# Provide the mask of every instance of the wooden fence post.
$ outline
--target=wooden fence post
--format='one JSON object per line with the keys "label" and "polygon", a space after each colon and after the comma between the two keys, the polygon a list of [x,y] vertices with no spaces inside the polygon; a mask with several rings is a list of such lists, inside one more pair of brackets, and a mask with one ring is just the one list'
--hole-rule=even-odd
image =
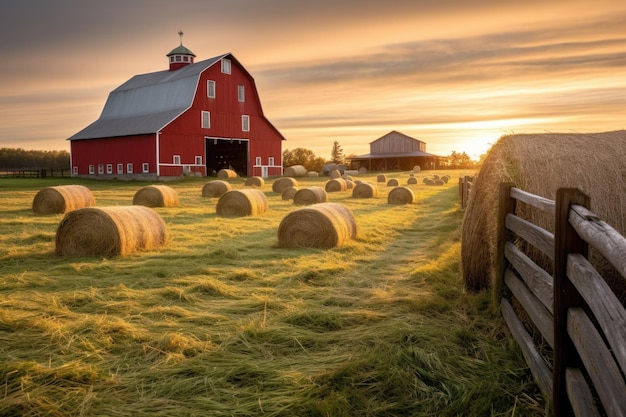
{"label": "wooden fence post", "polygon": [[565,372],[568,367],[578,367],[579,359],[574,346],[567,333],[567,312],[569,308],[582,306],[582,298],[568,278],[566,268],[568,255],[572,253],[579,253],[588,258],[588,245],[577,233],[569,222],[570,205],[575,204],[589,208],[590,198],[579,190],[570,188],[562,188],[557,191],[555,214],[555,243],[553,285],[554,339],[553,362],[553,392],[552,397],[554,417],[559,417],[572,415],[572,411],[566,390]]}
{"label": "wooden fence post", "polygon": [[504,182],[499,184],[498,193],[497,235],[497,243],[495,265],[495,281],[493,284],[493,305],[499,308],[503,285],[505,271],[507,266],[505,261],[504,252],[505,242],[511,238],[511,232],[507,231],[505,224],[506,216],[510,213],[514,214],[516,210],[516,200],[510,197],[510,190],[516,185],[511,182]]}

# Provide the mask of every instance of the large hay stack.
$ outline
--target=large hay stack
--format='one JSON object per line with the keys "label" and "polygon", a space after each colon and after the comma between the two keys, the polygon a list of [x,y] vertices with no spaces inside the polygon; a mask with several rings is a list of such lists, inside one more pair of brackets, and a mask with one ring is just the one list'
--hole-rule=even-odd
{"label": "large hay stack", "polygon": [[113,207],[89,208],[78,209],[67,213],[61,221],[57,229],[55,245],[55,254],[65,256],[100,256],[107,257],[120,255],[125,256],[139,250],[150,250],[162,246],[166,240],[166,226],[159,214],[146,206],[117,206]]}
{"label": "large hay stack", "polygon": [[231,190],[221,196],[216,205],[216,213],[221,216],[226,217],[235,217],[254,216],[268,211],[268,200],[264,193],[258,189],[243,189],[241,190]]}
{"label": "large hay stack", "polygon": [[339,203],[323,203],[293,211],[283,218],[278,229],[278,246],[285,248],[298,248],[305,247],[322,248],[341,247],[347,240],[356,238],[357,230],[355,218],[349,209]]}
{"label": "large hay stack", "polygon": [[282,194],[282,191],[286,188],[293,187],[297,187],[298,183],[296,179],[289,177],[283,177],[276,179],[272,184],[272,191],[277,193]]}
{"label": "large hay stack", "polygon": [[325,191],[329,192],[333,192],[346,191],[348,186],[346,180],[342,178],[339,177],[331,179],[325,183]]}
{"label": "large hay stack", "polygon": [[90,190],[86,187],[79,185],[65,185],[61,186],[48,187],[41,190],[36,194],[33,200],[32,207],[33,212],[39,214],[63,214],[76,209],[95,206],[95,199]]}
{"label": "large hay stack", "polygon": [[226,181],[220,180],[215,180],[207,182],[203,187],[202,190],[202,197],[212,198],[216,198],[220,197],[225,193],[232,190],[232,185]]}
{"label": "large hay stack", "polygon": [[412,190],[407,187],[401,186],[397,186],[390,191],[388,195],[388,204],[402,205],[403,204],[414,204],[416,200],[415,196]]}
{"label": "large hay stack", "polygon": [[355,198],[372,198],[378,196],[378,190],[376,186],[372,184],[364,182],[358,184],[353,188],[352,197]]}
{"label": "large hay stack", "polygon": [[[503,182],[513,182],[516,187],[554,201],[557,189],[564,187],[579,188],[591,197],[591,210],[621,233],[626,235],[626,131],[611,132],[590,134],[531,134],[504,136],[489,151],[480,170],[473,180],[472,189],[464,215],[462,230],[462,244],[461,253],[464,282],[467,289],[478,290],[491,286],[495,277],[494,264],[496,249],[496,220],[498,205],[498,183]],[[554,216],[544,214],[525,205],[518,204],[518,215],[554,233]],[[598,255],[591,251],[589,260],[600,270],[611,275],[610,269]],[[551,271],[551,261],[530,252],[530,257]]]}
{"label": "large hay stack", "polygon": [[254,177],[249,177],[245,180],[244,185],[247,186],[251,186],[260,187],[264,186],[265,182],[263,178],[258,176],[252,176]]}
{"label": "large hay stack", "polygon": [[315,186],[304,188],[297,190],[293,197],[293,201],[295,205],[309,205],[314,204],[323,203],[328,201],[328,194],[323,188]]}
{"label": "large hay stack", "polygon": [[175,207],[179,205],[179,199],[176,190],[166,185],[152,185],[143,187],[136,192],[133,198],[132,205],[142,205],[148,207]]}
{"label": "large hay stack", "polygon": [[287,177],[302,177],[307,176],[308,172],[308,171],[304,166],[300,165],[293,165],[295,166],[291,166],[284,169],[283,175]]}
{"label": "large hay stack", "polygon": [[217,173],[217,177],[219,178],[223,178],[228,179],[237,178],[237,174],[234,170],[228,169],[220,169]]}

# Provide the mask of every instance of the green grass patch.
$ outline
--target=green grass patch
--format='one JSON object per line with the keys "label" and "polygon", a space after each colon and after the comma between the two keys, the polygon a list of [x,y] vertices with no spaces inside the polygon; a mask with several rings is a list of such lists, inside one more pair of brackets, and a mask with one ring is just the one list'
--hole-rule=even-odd
{"label": "green grass patch", "polygon": [[[214,213],[217,200],[200,197],[205,179],[189,178],[167,183],[179,192],[180,207],[155,209],[167,224],[168,243],[162,249],[113,258],[54,256],[54,239],[61,215],[44,216],[32,214],[31,201],[40,188],[72,182],[90,187],[98,206],[131,204],[134,193],[146,183],[61,179],[1,179],[0,186],[4,204],[0,208],[0,369],[0,415],[69,416],[98,415],[137,416],[207,415],[218,416],[449,416],[467,415],[510,416],[544,415],[545,404],[501,318],[492,312],[488,293],[465,294],[459,267],[461,211],[456,178],[469,173],[449,170],[452,180],[445,186],[425,186],[420,182],[412,187],[418,203],[403,206],[387,205],[388,186],[378,183],[379,197],[353,200],[350,191],[329,193],[330,201],[345,204],[355,215],[359,236],[339,249],[278,249],[277,229],[283,217],[297,207],[271,190],[271,179],[261,188],[269,199],[269,211],[257,217],[221,218]],[[302,178],[301,186],[324,185],[325,178]],[[243,188],[243,179],[233,179],[233,188]],[[376,183],[375,173],[360,178]],[[395,173],[405,183],[409,173]]]}

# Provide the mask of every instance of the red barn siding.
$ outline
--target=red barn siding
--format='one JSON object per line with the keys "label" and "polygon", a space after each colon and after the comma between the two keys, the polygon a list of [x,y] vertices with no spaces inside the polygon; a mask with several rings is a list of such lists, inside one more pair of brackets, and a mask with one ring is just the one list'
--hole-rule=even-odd
{"label": "red barn siding", "polygon": [[146,135],[132,136],[113,138],[82,140],[77,140],[71,141],[71,159],[72,166],[78,169],[77,175],[90,175],[89,170],[90,164],[95,167],[95,175],[98,175],[98,166],[102,164],[105,168],[104,174],[106,175],[106,166],[112,163],[113,171],[113,175],[117,175],[117,164],[123,164],[123,170],[125,175],[127,172],[127,163],[133,163],[133,174],[142,174],[142,163],[148,163],[150,173],[156,174],[156,162],[155,135]]}

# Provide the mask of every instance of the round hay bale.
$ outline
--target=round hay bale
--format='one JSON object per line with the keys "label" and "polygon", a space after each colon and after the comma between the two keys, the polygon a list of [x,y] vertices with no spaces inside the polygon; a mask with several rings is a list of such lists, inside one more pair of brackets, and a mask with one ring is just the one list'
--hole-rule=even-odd
{"label": "round hay bale", "polygon": [[378,191],[377,187],[369,183],[363,182],[356,185],[353,189],[352,198],[372,198],[378,196]]}
{"label": "round hay bale", "polygon": [[34,213],[41,214],[63,214],[76,209],[95,206],[95,199],[90,190],[86,187],[79,185],[65,185],[63,186],[47,187],[39,191],[35,196],[32,203],[32,209]]}
{"label": "round hay bale", "polygon": [[422,179],[422,181],[425,185],[429,180],[430,182],[430,179],[426,177]]}
{"label": "round hay bale", "polygon": [[414,204],[416,200],[414,194],[412,190],[406,187],[401,186],[397,186],[390,191],[388,195],[388,204],[394,204],[398,205],[405,204]]}
{"label": "round hay bale", "polygon": [[346,180],[347,191],[348,190],[350,190],[354,188],[355,184],[355,182],[351,180]]}
{"label": "round hay bale", "polygon": [[57,229],[55,244],[55,254],[63,256],[125,256],[140,250],[152,250],[165,244],[166,238],[166,225],[158,213],[147,207],[139,205],[94,208],[82,208],[67,213],[61,221]]}
{"label": "round hay bale", "polygon": [[299,205],[309,205],[327,202],[328,200],[328,196],[326,192],[323,188],[315,186],[300,189],[295,193],[293,198],[294,204]]}
{"label": "round hay bale", "polygon": [[347,183],[345,179],[338,177],[330,180],[326,182],[325,187],[325,191],[329,192],[333,192],[346,191],[347,189]]}
{"label": "round hay bale", "polygon": [[435,181],[439,179],[440,178],[439,175],[435,174],[433,174],[432,179]]}
{"label": "round hay bale", "polygon": [[252,176],[254,177],[249,177],[245,180],[244,185],[247,186],[251,186],[262,187],[265,183],[264,179],[262,177],[256,176]]}
{"label": "round hay bale", "polygon": [[383,174],[379,174],[377,177],[377,182],[380,183],[385,183],[387,180],[386,176]]}
{"label": "round hay bale", "polygon": [[232,185],[226,181],[220,180],[214,180],[208,182],[203,186],[202,191],[202,197],[215,198],[220,197],[228,191],[232,190]]}
{"label": "round hay bale", "polygon": [[283,175],[287,177],[302,177],[307,176],[308,171],[304,166],[300,165],[293,165],[295,166],[288,167],[284,169],[284,171]]}
{"label": "round hay bale", "polygon": [[295,197],[294,196],[298,189],[297,187],[286,187],[282,192],[281,196],[282,200],[291,200]]}
{"label": "round hay bale", "polygon": [[389,179],[387,182],[387,186],[398,186],[399,184],[399,183],[398,179],[394,179],[396,178],[392,179]]}
{"label": "round hay bale", "polygon": [[237,174],[234,170],[228,169],[220,169],[217,173],[217,177],[220,178],[224,178],[228,179],[237,178]]}
{"label": "round hay bale", "polygon": [[[557,189],[564,187],[579,188],[590,197],[592,211],[622,234],[626,234],[626,181],[626,130],[610,132],[585,134],[525,134],[502,136],[492,147],[486,156],[482,166],[473,181],[472,189],[464,215],[461,233],[461,256],[464,285],[471,290],[480,290],[492,286],[495,275],[494,264],[496,250],[496,221],[498,206],[498,187],[500,182],[513,182],[517,188],[555,201]],[[554,216],[541,212],[526,205],[518,205],[517,215],[554,233]],[[595,251],[590,250],[590,262],[610,281],[614,274]],[[522,250],[536,262],[552,267],[551,261],[523,248]],[[618,281],[624,284],[623,278],[616,279],[608,284],[615,287]]]}
{"label": "round hay bale", "polygon": [[413,185],[418,184],[418,181],[416,177],[409,177],[407,181],[408,186],[409,185]]}
{"label": "round hay bale", "polygon": [[449,175],[445,175],[440,178],[443,182],[447,184],[450,178],[450,176]]}
{"label": "round hay bale", "polygon": [[435,181],[431,179],[425,179],[424,183],[431,186],[435,185]]}
{"label": "round hay bale", "polygon": [[415,173],[419,173],[421,170],[420,166],[417,165],[413,167],[413,172]]}
{"label": "round hay bale", "polygon": [[434,185],[438,186],[442,186],[446,183],[444,181],[440,179],[436,179],[435,181],[434,179]]}
{"label": "round hay bale", "polygon": [[171,187],[164,185],[152,185],[143,187],[136,192],[133,198],[132,205],[142,205],[148,207],[174,207],[179,205],[179,200],[177,192]]}
{"label": "round hay bale", "polygon": [[319,173],[314,171],[309,171],[307,174],[308,177],[319,177]]}
{"label": "round hay bale", "polygon": [[261,190],[255,189],[243,189],[241,190],[231,190],[221,196],[216,205],[216,212],[219,216],[228,217],[235,217],[254,216],[268,211],[268,201],[266,196]]}
{"label": "round hay bale", "polygon": [[342,174],[341,173],[338,169],[335,169],[330,171],[329,176],[331,179],[340,178],[341,178]]}
{"label": "round hay bale", "polygon": [[338,203],[323,203],[296,210],[290,213],[282,219],[278,229],[278,243],[281,248],[300,248],[304,247],[323,248],[341,247],[346,241],[356,238],[357,230],[355,218],[349,209]]}
{"label": "round hay bale", "polygon": [[298,186],[298,182],[294,178],[288,177],[282,177],[275,180],[272,185],[272,190],[277,193],[282,194],[282,192],[285,188],[292,187],[296,187]]}
{"label": "round hay bale", "polygon": [[345,174],[341,177],[344,179],[348,181],[353,181],[353,177],[351,175]]}
{"label": "round hay bale", "polygon": [[365,167],[360,167],[358,170],[359,173],[362,174],[366,173],[367,172],[367,168]]}

